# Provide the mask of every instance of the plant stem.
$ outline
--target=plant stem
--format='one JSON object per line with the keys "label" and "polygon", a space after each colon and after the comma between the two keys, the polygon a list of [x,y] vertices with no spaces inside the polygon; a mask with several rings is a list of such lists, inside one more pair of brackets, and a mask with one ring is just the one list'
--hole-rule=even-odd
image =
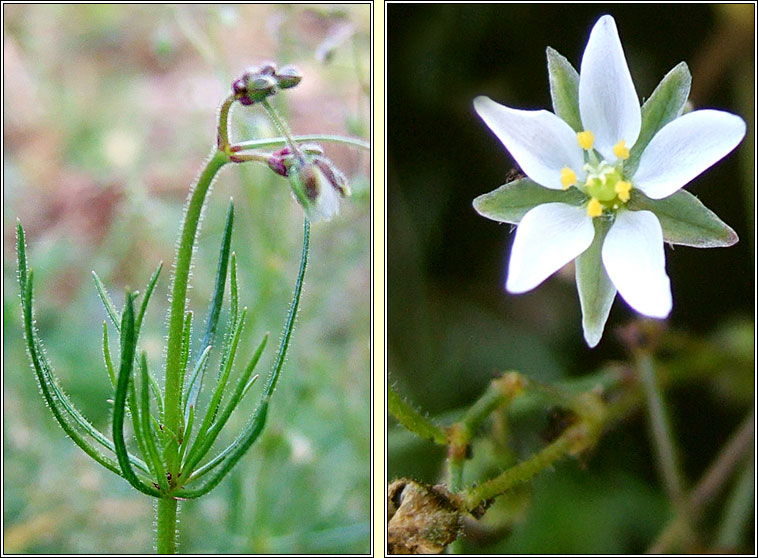
{"label": "plant stem", "polygon": [[[334,135],[311,134],[301,135],[292,136],[292,140],[302,143],[305,142],[327,142],[343,144],[363,149],[364,150],[370,150],[370,143],[360,139]],[[283,145],[287,144],[287,138],[281,137],[276,138],[269,138],[239,142],[233,145],[240,150],[251,149]]]}
{"label": "plant stem", "polygon": [[157,554],[174,554],[176,550],[176,525],[178,501],[174,499],[163,498],[157,500]]}
{"label": "plant stem", "polygon": [[652,356],[647,351],[639,350],[635,355],[639,375],[647,403],[651,432],[653,439],[660,469],[667,493],[675,505],[681,512],[686,504],[682,480],[671,429],[663,398],[662,392],[656,378]]}
{"label": "plant stem", "polygon": [[287,125],[273,106],[269,103],[267,99],[263,99],[261,103],[272,121],[278,129],[281,134],[285,137],[289,146],[298,158],[302,159],[302,155],[297,144],[293,139],[292,135]]}
{"label": "plant stem", "polygon": [[527,481],[539,472],[548,467],[571,450],[572,444],[577,438],[576,429],[582,425],[580,424],[565,431],[560,437],[528,459],[508,469],[497,477],[472,488],[462,494],[466,509],[470,510],[475,508],[482,503],[504,493],[516,485]]}
{"label": "plant stem", "polygon": [[[187,286],[196,236],[206,196],[217,173],[223,165],[229,162],[229,156],[222,151],[216,149],[207,162],[196,183],[190,192],[182,226],[182,230],[176,256],[171,297],[171,303],[165,375],[164,418],[166,430],[178,434],[182,417],[182,346],[186,304]],[[177,500],[159,499],[157,509],[157,551],[163,554],[174,553],[175,547],[177,508]],[[168,444],[164,451],[167,474],[177,480],[179,471],[179,447],[175,444]]]}
{"label": "plant stem", "polygon": [[[230,160],[227,154],[217,150],[208,161],[197,182],[190,192],[176,256],[172,289],[165,377],[165,397],[164,401],[165,425],[170,432],[178,432],[182,413],[181,404],[181,359],[187,288],[191,263],[197,231],[205,199],[210,186],[219,169]],[[168,472],[175,476],[178,472],[178,446],[171,445],[166,458]]]}

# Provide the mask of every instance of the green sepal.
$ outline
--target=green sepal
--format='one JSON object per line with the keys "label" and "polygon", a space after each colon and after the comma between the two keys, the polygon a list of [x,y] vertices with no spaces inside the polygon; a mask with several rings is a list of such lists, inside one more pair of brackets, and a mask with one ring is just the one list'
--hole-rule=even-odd
{"label": "green sepal", "polygon": [[581,191],[573,187],[566,190],[557,190],[543,187],[528,178],[520,178],[503,185],[491,192],[481,195],[474,199],[473,206],[480,215],[496,221],[514,224],[518,224],[525,214],[534,207],[545,203],[558,202],[578,206],[585,202],[587,198]]}
{"label": "green sepal", "polygon": [[547,55],[550,90],[554,113],[567,123],[577,132],[583,131],[578,100],[579,74],[567,59],[561,55],[551,47],[547,47]]}
{"label": "green sepal", "polygon": [[589,248],[576,258],[575,267],[576,280],[582,314],[582,323],[585,340],[590,348],[595,347],[601,339],[608,316],[617,291],[607,274],[602,263],[602,246],[608,231],[612,224],[612,218],[599,217],[593,219],[595,233],[593,241]]}
{"label": "green sepal", "polygon": [[659,200],[650,199],[637,189],[632,189],[628,208],[632,210],[648,210],[653,212],[660,221],[663,232],[664,241],[669,243],[702,248],[727,247],[736,243],[739,239],[735,231],[725,223],[714,213],[706,207],[693,195],[687,191],[681,189],[670,196]]}
{"label": "green sepal", "polygon": [[641,154],[658,131],[671,121],[681,116],[689,96],[691,81],[691,75],[686,63],[681,62],[665,75],[651,95],[643,105],[641,111],[641,129],[637,140],[630,151],[630,157],[624,164],[625,173],[631,177],[638,167]]}

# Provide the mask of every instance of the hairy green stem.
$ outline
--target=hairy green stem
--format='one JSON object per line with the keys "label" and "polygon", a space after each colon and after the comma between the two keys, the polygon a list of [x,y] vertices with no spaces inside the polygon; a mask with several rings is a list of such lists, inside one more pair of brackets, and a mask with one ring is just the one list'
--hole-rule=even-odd
{"label": "hairy green stem", "polygon": [[[230,161],[228,155],[216,150],[207,163],[190,194],[184,218],[176,259],[172,289],[165,377],[164,415],[165,427],[171,432],[178,432],[182,413],[181,404],[182,387],[181,382],[182,342],[186,304],[187,286],[196,236],[206,196],[212,182],[220,168]],[[178,448],[170,445],[170,450],[165,457],[169,473],[178,474]]]}
{"label": "hairy green stem", "polygon": [[468,510],[472,510],[484,502],[504,493],[513,487],[529,480],[538,473],[547,468],[570,451],[577,436],[576,429],[583,425],[568,428],[560,437],[528,459],[508,469],[497,477],[472,488],[463,493],[464,506]]}
{"label": "hairy green stem", "polygon": [[157,540],[156,549],[158,554],[174,554],[176,550],[176,529],[178,500],[164,498],[157,500],[157,526],[156,531]]}
{"label": "hairy green stem", "polygon": [[[206,196],[217,173],[229,160],[229,156],[222,151],[216,149],[206,164],[189,196],[176,256],[172,289],[165,374],[164,417],[166,431],[178,433],[183,418],[182,399],[183,375],[182,364],[183,358],[182,351],[187,289],[196,236]],[[177,500],[160,499],[157,508],[157,549],[159,553],[173,553],[175,549],[175,541],[177,510]],[[179,468],[179,449],[177,444],[168,444],[164,451],[167,475],[171,475],[174,480],[178,478]],[[225,129],[227,123],[223,122],[218,129]]]}

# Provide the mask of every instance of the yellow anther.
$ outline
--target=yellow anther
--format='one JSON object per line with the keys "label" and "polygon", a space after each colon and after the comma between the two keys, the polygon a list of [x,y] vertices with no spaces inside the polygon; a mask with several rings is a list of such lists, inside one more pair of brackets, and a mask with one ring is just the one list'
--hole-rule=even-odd
{"label": "yellow anther", "polygon": [[615,184],[614,189],[617,194],[619,199],[623,202],[628,202],[630,198],[630,191],[632,188],[632,184],[626,181],[620,180]]}
{"label": "yellow anther", "polygon": [[576,184],[577,178],[576,173],[571,169],[565,166],[561,171],[561,181],[564,190]]}
{"label": "yellow anther", "polygon": [[614,146],[613,151],[617,158],[624,160],[628,159],[630,155],[630,151],[625,144],[625,140],[621,140]]}
{"label": "yellow anther", "polygon": [[590,130],[587,130],[577,133],[577,140],[579,145],[582,149],[587,150],[592,149],[594,144],[594,135]]}
{"label": "yellow anther", "polygon": [[591,217],[597,217],[601,215],[603,211],[603,205],[599,201],[599,200],[595,198],[591,198],[587,206],[587,214]]}

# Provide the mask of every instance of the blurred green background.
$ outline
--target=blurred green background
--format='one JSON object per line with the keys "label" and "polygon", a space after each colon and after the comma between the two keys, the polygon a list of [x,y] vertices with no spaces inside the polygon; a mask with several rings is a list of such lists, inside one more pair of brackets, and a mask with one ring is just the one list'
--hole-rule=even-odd
{"label": "blurred green background", "polygon": [[[680,61],[687,61],[693,76],[691,99],[696,108],[717,108],[741,115],[748,124],[748,135],[735,151],[686,187],[739,233],[740,243],[728,249],[666,248],[667,269],[672,281],[674,308],[666,326],[689,335],[696,350],[674,354],[669,365],[687,370],[686,380],[673,385],[667,394],[687,480],[693,484],[754,403],[754,76],[754,5],[594,4],[467,5],[389,5],[387,12],[387,170],[387,332],[389,381],[421,409],[444,424],[473,402],[494,375],[513,368],[532,378],[548,381],[580,376],[627,355],[613,331],[636,316],[618,296],[599,347],[590,351],[584,343],[573,269],[567,268],[530,293],[514,297],[503,289],[512,235],[509,227],[478,216],[471,200],[502,185],[515,162],[473,110],[473,98],[484,94],[508,106],[525,109],[551,109],[545,49],[551,45],[578,68],[591,27],[605,12],[614,15],[639,97],[647,98],[664,75]],[[644,413],[637,413],[606,436],[582,469],[571,459],[539,477],[523,499],[509,498],[513,521],[508,535],[489,546],[464,546],[469,552],[520,553],[620,553],[645,551],[673,513],[657,478]],[[438,483],[444,467],[444,450],[408,435],[390,419],[387,474]],[[488,450],[475,448],[470,473],[481,468],[502,469],[502,463],[484,463]],[[545,443],[535,436],[516,449],[523,458]],[[547,424],[548,410],[532,419],[532,432]],[[746,535],[744,548],[752,548],[752,535]]]}
{"label": "blurred green background", "polygon": [[[247,67],[267,60],[298,65],[305,77],[300,86],[274,99],[296,134],[327,133],[369,138],[370,106],[370,5],[178,5],[3,5],[4,10],[4,280],[3,467],[4,553],[148,553],[153,549],[153,503],[91,460],[65,436],[44,405],[23,348],[15,271],[15,229],[17,216],[26,228],[30,263],[35,270],[36,315],[41,337],[63,387],[88,418],[104,432],[110,430],[110,384],[102,362],[101,338],[104,315],[89,271],[96,270],[120,306],[126,286],[142,289],[160,260],[165,265],[140,338],[155,371],[162,366],[170,270],[186,193],[215,140],[215,115],[234,78]],[[180,551],[192,553],[368,553],[370,546],[370,205],[368,152],[324,143],[326,153],[349,178],[354,193],[333,221],[312,226],[311,257],[294,338],[264,433],[230,476],[205,498],[181,504]],[[282,330],[299,262],[303,212],[291,196],[287,181],[258,165],[229,165],[215,182],[200,236],[190,295],[198,337],[211,295],[225,211],[232,196],[237,210],[232,245],[239,259],[241,304],[250,307],[239,358],[246,360],[267,330],[272,336],[258,371],[267,375]],[[261,110],[234,108],[234,139],[250,139],[277,135]],[[261,382],[232,417],[221,446],[243,427],[256,405]]]}

